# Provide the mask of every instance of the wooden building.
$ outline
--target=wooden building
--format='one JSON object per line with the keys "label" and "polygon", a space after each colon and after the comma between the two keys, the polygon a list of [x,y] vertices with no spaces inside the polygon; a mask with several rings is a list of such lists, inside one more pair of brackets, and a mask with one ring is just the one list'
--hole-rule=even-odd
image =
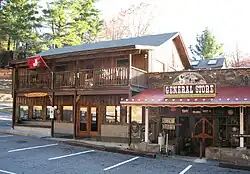
{"label": "wooden building", "polygon": [[[100,42],[54,49],[42,52],[36,55],[42,57],[48,66],[32,70],[28,69],[27,60],[19,60],[12,62],[14,64],[13,75],[13,127],[18,128],[26,128],[32,127],[40,130],[45,131],[49,134],[51,129],[54,136],[91,137],[121,141],[127,141],[129,130],[127,115],[128,112],[127,107],[123,107],[119,104],[122,98],[128,98],[148,88],[148,83],[147,72],[164,72],[177,70],[190,69],[191,67],[185,46],[179,32],[170,33],[117,40]],[[141,115],[143,109],[139,107],[139,111],[134,110],[134,117],[143,121]],[[54,118],[50,118],[50,114],[53,105],[56,108]]]}
{"label": "wooden building", "polygon": [[[196,70],[154,73],[148,73],[148,79],[149,89],[142,92],[132,97],[122,100],[121,105],[129,107],[145,107],[145,141],[150,142],[157,143],[159,133],[168,134],[169,143],[176,147],[177,152],[186,155],[199,154],[199,148],[201,139],[205,147],[229,147],[234,148],[238,147],[243,148],[250,147],[250,68],[239,68],[237,69],[228,69]],[[213,153],[220,153],[218,151]],[[151,133],[150,137],[147,136]]]}

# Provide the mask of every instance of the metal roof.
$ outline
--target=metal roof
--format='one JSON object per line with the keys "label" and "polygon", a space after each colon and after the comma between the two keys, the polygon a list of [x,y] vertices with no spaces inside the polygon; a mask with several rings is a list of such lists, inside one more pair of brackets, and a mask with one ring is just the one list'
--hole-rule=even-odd
{"label": "metal roof", "polygon": [[119,47],[130,46],[134,45],[151,46],[159,46],[172,38],[177,34],[179,33],[177,32],[173,32],[171,33],[167,33],[155,35],[151,35],[138,37],[129,38],[117,40],[104,41],[100,42],[85,44],[74,46],[69,46],[61,48],[52,49],[45,51],[42,52],[36,55],[45,56],[61,54],[75,52],[91,50],[101,49]]}
{"label": "metal roof", "polygon": [[[212,59],[199,60],[195,60],[191,61],[192,68],[195,69],[208,69],[212,68],[213,69],[218,68],[222,68],[224,66],[225,58],[210,58]],[[212,60],[213,62],[210,61]]]}

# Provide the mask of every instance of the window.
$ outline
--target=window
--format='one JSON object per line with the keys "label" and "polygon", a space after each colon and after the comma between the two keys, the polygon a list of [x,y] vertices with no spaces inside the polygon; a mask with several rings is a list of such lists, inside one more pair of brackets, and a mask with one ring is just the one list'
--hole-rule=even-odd
{"label": "window", "polygon": [[210,65],[214,65],[218,62],[217,61],[216,59],[213,59],[209,60],[207,64]]}
{"label": "window", "polygon": [[[142,107],[140,106],[132,106],[132,113],[131,118],[132,116],[131,121],[135,121],[139,123],[142,123]],[[126,109],[128,109],[127,112],[127,122],[129,122],[129,107]]]}
{"label": "window", "polygon": [[20,111],[19,109],[20,116],[20,120],[28,120],[28,106],[20,106]]}
{"label": "window", "polygon": [[120,106],[106,106],[105,122],[108,123],[115,123],[120,122]]}
{"label": "window", "polygon": [[73,106],[63,106],[63,109],[62,120],[68,122],[72,122],[73,120]]}
{"label": "window", "polygon": [[59,65],[55,66],[55,72],[60,72],[67,71],[67,65]]}
{"label": "window", "polygon": [[117,67],[125,67],[129,66],[129,59],[127,58],[120,58],[122,59],[117,59]]}
{"label": "window", "polygon": [[32,118],[37,120],[41,120],[42,118],[42,106],[33,106],[33,117]]}

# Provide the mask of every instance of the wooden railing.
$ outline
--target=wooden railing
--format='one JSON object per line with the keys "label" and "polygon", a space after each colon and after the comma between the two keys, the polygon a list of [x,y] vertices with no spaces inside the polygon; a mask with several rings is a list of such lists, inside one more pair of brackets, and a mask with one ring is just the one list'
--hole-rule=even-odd
{"label": "wooden railing", "polygon": [[[114,67],[116,68],[94,69],[82,69],[77,73],[68,71],[64,72],[54,72],[54,89],[63,88],[74,88],[76,87],[80,89],[99,88],[110,86],[127,86],[130,84],[134,86],[141,87],[147,87],[147,80],[146,71],[133,67],[131,67],[131,72],[129,72],[129,67]],[[20,89],[28,89],[33,88],[35,89],[46,88],[50,89],[52,85],[51,82],[52,77],[51,73],[46,73],[47,74],[23,75],[19,76],[19,80],[18,87]]]}
{"label": "wooden railing", "polygon": [[97,87],[114,86],[125,86],[129,84],[129,80],[128,67],[118,67],[114,68],[110,68],[94,70],[80,70],[79,75],[79,87],[82,88],[93,88]]}
{"label": "wooden railing", "polygon": [[139,87],[142,87],[147,88],[148,84],[147,83],[147,72],[138,68],[132,66],[131,69],[131,85]]}
{"label": "wooden railing", "polygon": [[76,83],[75,85],[75,72],[63,71],[65,72],[55,72],[54,75],[54,88],[71,88],[75,87]]}
{"label": "wooden railing", "polygon": [[51,86],[51,73],[43,73],[39,74],[35,74],[23,75],[19,75],[18,78],[19,83],[17,85],[18,88],[21,89],[27,89],[32,88],[36,89],[45,88],[50,88]]}

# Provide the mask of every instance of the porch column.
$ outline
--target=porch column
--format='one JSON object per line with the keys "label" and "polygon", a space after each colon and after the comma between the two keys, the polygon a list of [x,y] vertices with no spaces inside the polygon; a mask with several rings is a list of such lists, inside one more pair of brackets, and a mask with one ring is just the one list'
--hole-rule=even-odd
{"label": "porch column", "polygon": [[146,107],[145,110],[145,142],[149,142],[149,120],[148,111],[148,107]]}
{"label": "porch column", "polygon": [[[243,135],[244,133],[244,108],[242,107],[240,107],[240,134]],[[244,147],[244,137],[240,137],[240,147]]]}

